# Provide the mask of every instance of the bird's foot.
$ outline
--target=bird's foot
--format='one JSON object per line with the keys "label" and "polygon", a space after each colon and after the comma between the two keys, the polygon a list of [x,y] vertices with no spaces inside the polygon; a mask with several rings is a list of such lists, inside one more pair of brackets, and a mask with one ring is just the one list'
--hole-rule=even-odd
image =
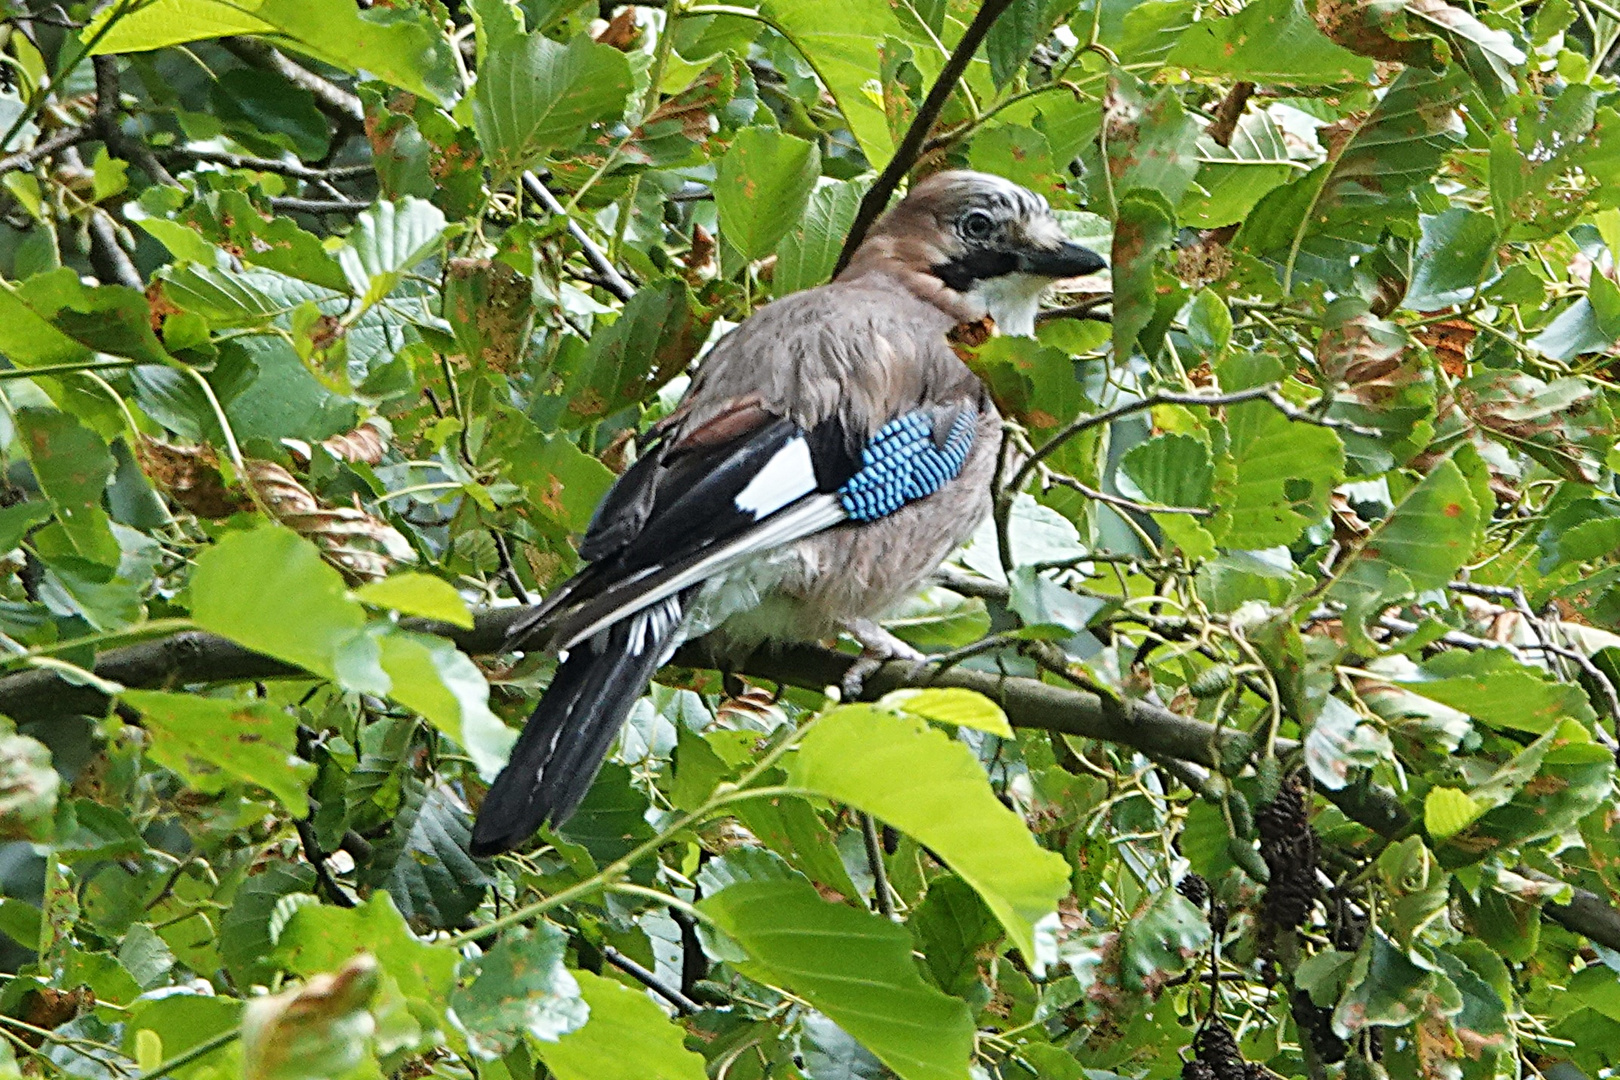
{"label": "bird's foot", "polygon": [[840,686],[843,701],[858,700],[867,678],[891,660],[907,660],[912,662],[914,671],[929,663],[928,657],[873,621],[861,619],[847,622],[844,629],[862,646],[861,654],[845,673]]}

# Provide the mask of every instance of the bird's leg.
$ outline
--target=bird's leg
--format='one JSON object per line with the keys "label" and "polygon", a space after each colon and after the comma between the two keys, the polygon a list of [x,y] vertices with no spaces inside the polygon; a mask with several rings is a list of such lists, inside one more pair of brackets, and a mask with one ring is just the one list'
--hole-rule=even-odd
{"label": "bird's leg", "polygon": [[845,673],[841,683],[842,696],[846,701],[858,698],[866,679],[890,660],[908,660],[918,667],[928,662],[928,657],[873,621],[865,619],[854,619],[845,622],[845,629],[862,647],[861,654]]}

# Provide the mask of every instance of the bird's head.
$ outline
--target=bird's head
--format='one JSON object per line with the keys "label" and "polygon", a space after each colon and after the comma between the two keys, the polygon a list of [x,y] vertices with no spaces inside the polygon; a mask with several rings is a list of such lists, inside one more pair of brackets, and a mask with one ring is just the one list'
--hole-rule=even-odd
{"label": "bird's head", "polygon": [[1107,264],[1097,253],[1066,238],[1044,197],[1001,177],[972,171],[947,171],[921,181],[873,226],[842,278],[881,268],[902,277],[913,290],[967,320],[989,314],[1002,333],[1031,334],[1041,295],[1053,280],[1098,272]]}

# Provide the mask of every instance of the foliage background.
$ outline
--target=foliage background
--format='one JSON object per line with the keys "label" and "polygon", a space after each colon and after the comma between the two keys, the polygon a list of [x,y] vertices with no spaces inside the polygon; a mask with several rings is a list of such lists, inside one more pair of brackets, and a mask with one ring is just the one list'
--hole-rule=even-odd
{"label": "foliage background", "polygon": [[[293,0],[0,3],[0,444],[3,448],[0,698],[0,1074],[93,1077],[880,1077],[1601,1076],[1620,1056],[1620,840],[1611,808],[1620,668],[1620,534],[1612,349],[1620,333],[1620,123],[1610,68],[1620,13],[1601,0],[1146,0],[766,0],[761,4]],[[643,428],[670,406],[704,343],[766,300],[826,280],[850,227],[906,173],[951,165],[996,171],[1049,195],[1072,233],[1111,255],[1111,281],[1071,283],[1035,339],[992,339],[973,358],[1011,421],[996,520],[893,626],[941,662],[874,676],[864,705],[826,701],[849,656],[812,644],[756,657],[726,680],[691,646],[645,698],[579,816],[520,856],[468,859],[468,816],[549,670],[544,658],[498,656],[503,618],[576,566],[571,543]]]}

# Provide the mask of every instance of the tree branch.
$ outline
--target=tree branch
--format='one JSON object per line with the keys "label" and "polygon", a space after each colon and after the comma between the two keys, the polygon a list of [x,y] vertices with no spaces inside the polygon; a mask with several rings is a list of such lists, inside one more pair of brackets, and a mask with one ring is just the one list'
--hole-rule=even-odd
{"label": "tree branch", "polygon": [[605,288],[626,303],[635,293],[635,288],[616,268],[580,225],[567,212],[565,207],[533,172],[524,172],[522,179],[523,187],[551,214],[564,220],[570,235],[580,246],[586,259]]}
{"label": "tree branch", "polygon": [[0,175],[20,169],[32,167],[36,163],[65,149],[97,137],[93,125],[83,124],[60,129],[25,151],[20,151],[0,158]]}
{"label": "tree branch", "polygon": [[920,155],[926,139],[961,77],[992,25],[1011,4],[1012,0],[983,0],[982,5],[948,59],[883,171],[863,198],[834,270],[834,277],[843,270],[871,226],[886,208],[901,179],[907,174]]}
{"label": "tree branch", "polygon": [[240,59],[252,66],[271,71],[313,95],[318,108],[338,122],[360,125],[364,124],[364,108],[358,96],[296,63],[274,48],[260,41],[245,37],[226,37],[219,40],[221,44]]}
{"label": "tree branch", "polygon": [[[1143,700],[1108,701],[1089,691],[1050,685],[1036,679],[936,664],[917,667],[908,661],[891,661],[864,680],[861,697],[869,700],[908,686],[961,687],[979,692],[999,703],[1015,728],[1051,731],[1130,747],[1160,761],[1169,758],[1207,768],[1235,770],[1255,751],[1251,735],[1182,716]],[[111,650],[97,657],[93,670],[98,677],[133,689],[310,677],[307,673],[210,633],[189,631]],[[35,719],[73,715],[103,716],[110,700],[96,687],[72,684],[53,670],[33,669],[0,676],[0,714]],[[856,657],[810,644],[785,644],[756,652],[741,664],[727,663],[727,670],[811,690],[839,685]],[[1413,823],[1395,793],[1367,783],[1322,793],[1351,819],[1386,837],[1399,835]],[[1547,918],[1606,947],[1620,949],[1620,913],[1595,893],[1577,888],[1569,905],[1545,904],[1542,909]],[[404,620],[409,629],[446,637],[470,655],[490,655],[504,649],[508,629],[528,609],[514,606],[480,613],[470,631],[422,620]],[[673,662],[687,667],[716,668],[720,660],[705,639],[683,645]],[[1276,752],[1284,756],[1298,749],[1298,743],[1278,739]]]}
{"label": "tree branch", "polygon": [[191,161],[218,164],[233,168],[273,173],[307,181],[320,181],[355,178],[373,173],[374,169],[371,164],[323,168],[312,167],[301,163],[212,150],[193,149],[186,147],[172,147],[167,152],[170,156],[184,158]]}

